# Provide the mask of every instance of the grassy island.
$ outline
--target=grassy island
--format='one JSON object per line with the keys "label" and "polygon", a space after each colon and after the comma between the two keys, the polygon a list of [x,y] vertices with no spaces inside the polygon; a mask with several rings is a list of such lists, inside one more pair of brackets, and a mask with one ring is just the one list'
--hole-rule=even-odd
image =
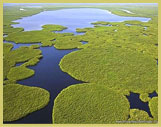
{"label": "grassy island", "polygon": [[40,109],[44,107],[48,104],[50,95],[49,96],[49,92],[41,88],[35,87],[31,87],[18,84],[7,84],[9,85],[5,85],[3,91],[3,95],[4,99],[3,100],[3,120],[6,121],[12,121],[17,120],[21,118],[26,116],[28,114]]}
{"label": "grassy island", "polygon": [[123,121],[128,119],[129,109],[129,103],[127,99],[124,95],[113,90],[103,85],[99,84],[100,85],[85,83],[87,84],[79,84],[70,86],[62,91],[61,92],[57,97],[54,102],[53,115],[53,123],[60,123],[64,124],[66,123],[71,124],[75,123],[80,124],[91,124],[93,123],[98,124],[117,123],[117,121]]}

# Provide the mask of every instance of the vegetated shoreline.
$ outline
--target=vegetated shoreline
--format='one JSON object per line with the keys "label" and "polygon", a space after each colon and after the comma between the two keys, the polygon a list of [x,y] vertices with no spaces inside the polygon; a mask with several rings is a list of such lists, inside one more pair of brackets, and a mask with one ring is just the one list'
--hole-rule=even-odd
{"label": "vegetated shoreline", "polygon": [[[45,86],[43,87],[38,85],[35,85],[39,83],[35,83],[35,84],[27,84],[27,83],[24,84],[24,83],[21,82],[22,81],[18,82],[18,84],[23,84],[23,85],[31,86],[34,85],[38,87],[42,87],[44,89],[48,90],[51,93],[52,93],[51,90],[46,89]],[[39,110],[36,114],[41,114],[39,112],[41,112],[41,111],[44,112],[45,109],[46,112],[49,111],[46,108],[49,108],[50,106],[45,107],[44,110],[43,109]],[[13,121],[13,122],[4,122],[6,125],[7,123],[9,124],[9,123],[20,123],[18,121]],[[31,116],[37,116],[35,115],[35,112],[32,113]],[[53,105],[53,102],[51,101],[49,102],[50,105]],[[30,114],[29,117],[27,117],[28,120],[30,118]],[[42,50],[42,54],[45,57]],[[40,63],[44,59],[40,60]],[[49,98],[53,100],[53,97]],[[31,68],[29,67],[29,68],[34,70],[32,67]],[[26,63],[23,63],[21,64],[22,65]],[[81,82],[78,82],[78,83],[81,83]],[[52,109],[52,106],[51,106],[51,109]],[[52,111],[51,111],[51,114],[52,114]],[[25,121],[26,121],[26,118],[25,118]],[[23,118],[22,121],[24,121]],[[76,81],[75,83],[77,83]],[[46,84],[44,83],[44,85]],[[51,96],[53,96],[53,94]],[[32,115],[34,113],[34,115]],[[52,47],[49,47],[52,48]],[[20,121],[21,121],[21,118]],[[50,114],[49,115],[50,116]],[[43,47],[44,48],[44,47]],[[46,48],[47,48],[47,47]],[[36,71],[35,71],[36,72]],[[64,72],[63,72],[64,73]],[[68,83],[67,83],[68,84]],[[60,85],[60,84],[59,84]],[[51,104],[52,103],[52,104]],[[26,122],[25,122],[26,123]],[[50,123],[50,122],[49,123]]]}
{"label": "vegetated shoreline", "polygon": [[[10,21],[9,22],[11,23],[7,23],[7,26],[12,27],[11,25],[13,24],[17,24],[19,22],[14,22],[15,20],[22,19],[24,17],[26,17],[38,14],[39,13],[45,11],[50,11],[64,9],[79,8],[96,8],[109,11],[110,12],[117,15],[121,16],[125,16],[129,17],[127,16],[134,17],[142,17],[151,18],[151,16],[143,15],[138,16],[138,14],[132,14],[132,15],[128,13],[124,12],[125,13],[121,13],[124,11],[120,10],[121,9],[123,8],[120,6],[117,11],[112,10],[109,6],[108,9],[103,9],[107,7],[98,7],[100,6],[96,7],[98,6],[92,7],[78,7],[80,6],[76,7],[72,7],[68,6],[70,7],[57,7],[53,9],[49,7],[50,8],[45,7],[41,8],[37,8],[37,11],[39,12],[33,12],[30,14],[19,16],[18,17],[13,19]],[[20,9],[21,8],[26,6],[14,6],[16,7]],[[4,8],[6,8],[9,6],[4,6]],[[4,26],[6,26],[5,23]],[[29,7],[28,9],[30,9]]]}

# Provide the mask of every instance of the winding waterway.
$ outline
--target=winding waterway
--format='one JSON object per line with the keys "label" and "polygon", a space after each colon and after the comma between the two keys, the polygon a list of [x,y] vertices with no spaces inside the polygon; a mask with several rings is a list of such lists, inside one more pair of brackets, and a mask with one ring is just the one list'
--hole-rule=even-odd
{"label": "winding waterway", "polygon": [[[16,121],[10,122],[13,123],[52,123],[52,111],[54,103],[54,100],[56,97],[61,91],[63,89],[69,86],[70,85],[75,84],[82,83],[82,81],[79,81],[73,78],[69,75],[66,73],[62,72],[59,66],[59,63],[63,56],[64,56],[69,53],[77,50],[78,49],[66,50],[58,50],[53,46],[51,47],[39,47],[42,52],[43,57],[38,64],[34,66],[30,66],[31,69],[35,70],[35,75],[27,79],[17,82],[20,84],[31,86],[35,86],[43,88],[49,91],[50,93],[50,101],[48,105],[44,108],[38,111],[36,111],[21,119]],[[62,25],[67,27],[69,28],[61,32],[71,32],[75,34],[75,35],[79,34],[81,34],[76,32],[76,28],[78,28],[93,27],[92,22],[100,21],[121,22],[127,20],[137,20],[141,21],[146,22],[150,20],[150,18],[134,17],[127,17],[115,15],[110,12],[106,10],[99,9],[93,8],[81,8],[77,9],[64,9],[52,11],[45,11],[35,15],[27,17],[14,21],[20,23],[18,24],[11,25],[14,27],[23,27],[25,31],[36,30],[41,30],[41,26],[47,24],[55,24]],[[14,49],[18,48],[20,46],[29,46],[29,44],[14,44]],[[147,111],[146,110],[146,106],[145,105],[143,110]],[[17,64],[17,67],[18,66],[23,63],[19,63],[21,64]],[[84,44],[88,42],[82,42]],[[132,98],[135,99],[140,99],[138,98]],[[14,42],[9,42],[12,43]]]}
{"label": "winding waterway", "polygon": [[[11,122],[14,123],[52,123],[52,117],[53,101],[60,92],[62,90],[70,85],[74,84],[83,83],[80,81],[76,80],[66,73],[62,72],[59,66],[59,63],[62,57],[67,54],[76,50],[77,49],[69,50],[58,50],[54,47],[53,46],[51,47],[40,47],[40,49],[42,52],[43,57],[40,61],[36,66],[31,66],[28,68],[35,70],[35,75],[27,79],[20,81],[17,82],[17,83],[29,86],[34,86],[43,88],[49,91],[50,93],[50,101],[48,105],[44,108],[38,111],[34,112],[27,116],[19,120]],[[15,44],[18,45],[20,44]]]}

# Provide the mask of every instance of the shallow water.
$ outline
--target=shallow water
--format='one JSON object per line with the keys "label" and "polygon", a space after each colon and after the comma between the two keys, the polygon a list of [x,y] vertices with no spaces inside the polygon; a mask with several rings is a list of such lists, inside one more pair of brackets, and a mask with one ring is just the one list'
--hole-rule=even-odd
{"label": "shallow water", "polygon": [[[31,69],[35,70],[35,75],[27,79],[20,81],[17,83],[22,84],[30,86],[35,86],[43,88],[49,91],[51,96],[49,104],[44,108],[38,111],[34,112],[27,116],[19,120],[7,123],[52,123],[52,112],[54,101],[54,100],[61,90],[73,84],[83,83],[82,82],[75,79],[66,73],[62,72],[59,66],[59,63],[63,56],[69,53],[77,50],[78,49],[66,50],[59,50],[55,49],[52,45],[52,47],[39,47],[42,52],[43,57],[38,64],[34,66],[30,66]],[[104,21],[119,22],[127,20],[137,20],[146,22],[150,20],[150,18],[132,17],[128,17],[118,16],[110,13],[109,11],[105,10],[90,8],[81,8],[77,9],[64,9],[52,11],[45,11],[35,15],[29,17],[25,17],[15,21],[21,23],[19,24],[12,25],[15,27],[22,27],[26,30],[24,31],[35,30],[40,30],[42,25],[49,24],[56,24],[66,26],[69,28],[60,32],[60,33],[67,32],[71,32],[75,34],[76,35],[80,35],[85,33],[77,33],[75,30],[76,28],[93,27],[92,22],[100,21]],[[15,49],[21,46],[29,46],[32,44],[16,44],[12,42],[9,42],[14,44],[14,48],[12,49]],[[129,95],[129,99],[134,101],[139,99]],[[18,66],[24,63],[19,63],[15,65]],[[81,43],[85,44],[88,42],[83,42]],[[141,102],[139,106],[141,106],[142,108]],[[135,105],[135,103],[133,104],[130,105]]]}
{"label": "shallow water", "polygon": [[[19,24],[15,24],[11,26],[16,27],[23,27],[25,31],[35,30],[39,30],[43,29],[40,27],[46,24],[57,24],[62,25],[68,27],[68,29],[63,31],[68,32],[72,32],[74,33],[77,27],[78,28],[93,27],[92,22],[101,21],[120,22],[127,20],[137,20],[141,21],[146,22],[150,20],[150,18],[138,17],[128,17],[120,16],[113,14],[107,10],[100,9],[94,8],[77,8],[75,9],[63,9],[52,11],[44,11],[38,14],[32,16],[21,18],[23,19],[16,20],[13,22],[19,22]],[[42,17],[43,19],[42,21]]]}

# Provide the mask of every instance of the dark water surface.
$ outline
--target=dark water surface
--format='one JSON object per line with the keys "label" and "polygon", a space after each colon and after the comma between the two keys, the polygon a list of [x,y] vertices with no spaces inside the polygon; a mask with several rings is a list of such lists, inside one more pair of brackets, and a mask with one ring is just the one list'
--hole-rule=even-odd
{"label": "dark water surface", "polygon": [[[83,83],[82,82],[75,79],[66,73],[62,72],[59,66],[59,63],[63,56],[69,53],[77,50],[78,49],[66,50],[58,50],[54,48],[56,47],[51,46],[53,47],[39,47],[42,52],[43,57],[38,64],[34,66],[30,66],[31,69],[35,70],[35,75],[27,79],[20,81],[18,81],[19,84],[23,84],[29,86],[35,86],[43,88],[49,91],[50,93],[50,101],[48,105],[44,108],[38,111],[36,111],[21,119],[16,121],[11,122],[7,122],[12,124],[21,123],[52,123],[52,112],[54,101],[54,100],[59,93],[65,88],[73,84]],[[36,30],[40,30],[42,25],[49,24],[56,24],[66,26],[69,28],[60,32],[60,33],[67,32],[71,32],[75,34],[76,35],[85,34],[83,33],[77,33],[75,28],[93,27],[92,22],[100,21],[104,21],[119,22],[127,20],[137,20],[141,21],[146,22],[150,20],[150,18],[132,17],[128,17],[118,16],[110,13],[109,11],[100,9],[92,8],[80,8],[78,9],[64,9],[52,11],[45,11],[35,15],[16,20],[20,24],[15,24],[12,26],[17,27],[23,27],[25,31]],[[148,108],[144,103],[140,102],[139,97],[138,99],[137,95],[130,94],[128,98],[130,102],[131,108],[135,108],[142,109],[148,112],[149,113],[150,112]],[[16,44],[12,42],[8,42],[14,44],[14,46],[13,50],[21,46],[29,46],[32,44]],[[15,66],[19,66],[24,63],[19,63]],[[85,44],[89,42],[81,42]]]}
{"label": "dark water surface", "polygon": [[[20,47],[25,46],[38,45],[42,46],[41,45],[41,43],[28,43],[22,44],[24,43],[19,43],[17,44],[11,41],[3,41],[3,43],[9,43],[13,44],[13,46],[12,50],[14,50]],[[18,62],[18,64],[19,64],[19,63]]]}
{"label": "dark water surface", "polygon": [[[42,52],[43,57],[40,61],[36,66],[31,66],[28,68],[35,70],[35,75],[27,79],[20,81],[17,82],[20,84],[21,84],[29,86],[35,86],[43,88],[49,91],[50,93],[50,101],[48,105],[44,108],[35,112],[34,112],[27,116],[19,120],[7,123],[52,123],[52,112],[54,100],[56,97],[60,92],[62,90],[70,85],[79,83],[83,83],[80,81],[76,80],[66,73],[62,72],[59,66],[59,63],[63,56],[67,54],[76,50],[77,49],[69,50],[57,50],[56,48],[52,46],[53,47],[42,47],[40,48]],[[18,66],[22,64],[23,63],[20,63],[16,65]],[[14,45],[18,45],[20,44],[16,44]]]}
{"label": "dark water surface", "polygon": [[130,92],[130,96],[126,96],[130,103],[130,109],[137,109],[146,111],[149,115],[151,117],[152,117],[148,104],[148,102],[144,102],[140,100],[139,95],[140,94]]}
{"label": "dark water surface", "polygon": [[158,95],[155,91],[154,92],[149,94],[150,99],[151,98],[159,96]]}

